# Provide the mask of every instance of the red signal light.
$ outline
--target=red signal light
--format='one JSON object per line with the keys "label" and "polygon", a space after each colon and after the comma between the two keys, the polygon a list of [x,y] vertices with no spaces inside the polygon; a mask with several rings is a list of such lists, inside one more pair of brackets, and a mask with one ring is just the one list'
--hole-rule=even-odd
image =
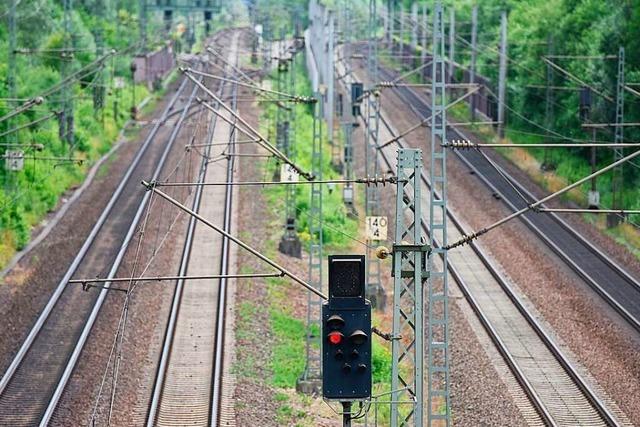
{"label": "red signal light", "polygon": [[340,344],[345,336],[343,334],[337,331],[333,331],[328,334],[328,339],[331,344],[336,345]]}

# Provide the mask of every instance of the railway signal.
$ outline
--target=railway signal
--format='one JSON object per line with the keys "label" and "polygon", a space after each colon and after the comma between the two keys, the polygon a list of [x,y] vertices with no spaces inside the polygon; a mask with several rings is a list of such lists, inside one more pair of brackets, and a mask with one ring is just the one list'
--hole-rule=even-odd
{"label": "railway signal", "polygon": [[369,301],[365,299],[365,258],[361,255],[329,255],[329,298],[322,306],[323,398],[334,399],[344,402],[371,397],[372,380],[371,363],[371,306]]}
{"label": "railway signal", "polygon": [[360,115],[360,111],[362,100],[363,92],[364,92],[363,88],[363,84],[358,82],[351,83],[351,93],[352,115],[357,119]]}

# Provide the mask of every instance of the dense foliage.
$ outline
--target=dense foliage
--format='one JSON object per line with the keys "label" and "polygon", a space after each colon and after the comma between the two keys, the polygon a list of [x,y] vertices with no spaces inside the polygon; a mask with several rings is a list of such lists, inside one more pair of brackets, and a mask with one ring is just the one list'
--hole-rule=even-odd
{"label": "dense foliage", "polygon": [[[496,93],[498,77],[500,14],[504,9],[508,14],[507,136],[517,142],[569,142],[561,137],[590,141],[592,132],[582,128],[579,113],[579,92],[575,90],[553,90],[551,98],[551,114],[546,116],[546,101],[547,67],[542,57],[546,55],[585,56],[593,58],[556,58],[555,63],[608,97],[609,100],[594,93],[590,121],[597,123],[614,123],[619,47],[625,48],[625,79],[628,84],[640,83],[640,0],[444,0],[445,7],[454,7],[456,12],[456,61],[468,67],[470,63],[471,11],[474,4],[478,4],[478,72],[489,78]],[[547,159],[561,177],[571,181],[588,174],[590,150],[582,148],[567,150],[553,150]],[[640,208],[640,161],[624,166],[624,208]],[[640,123],[640,98],[627,91],[624,95],[625,107],[625,123]],[[554,70],[551,85],[555,87],[578,88],[582,85]],[[597,182],[604,206],[611,205],[610,176],[605,176]],[[624,127],[624,142],[640,142],[640,127]],[[598,130],[596,140],[614,142],[614,128]],[[610,162],[613,157],[612,150],[602,149],[598,151],[598,162],[601,166]],[[543,156],[542,149],[531,151],[540,160]],[[410,10],[412,1],[404,0],[403,5],[406,11]],[[418,1],[425,4],[432,11],[433,0]],[[445,28],[448,32],[448,12],[445,12]]]}
{"label": "dense foliage", "polygon": [[[71,45],[74,49],[73,60],[64,59],[59,50],[65,46],[65,37],[62,2],[50,0],[18,1],[16,11],[17,47],[22,53],[17,54],[15,71],[18,101],[8,100],[7,74],[9,42],[8,38],[9,0],[1,0],[0,5],[0,59],[0,115],[6,114],[24,100],[35,97],[62,80],[64,60],[72,73],[95,60],[97,54],[95,41],[96,31],[102,28],[107,52],[114,48],[118,53],[106,62],[102,70],[106,94],[104,109],[94,112],[92,93],[98,82],[95,73],[73,82],[70,88],[70,96],[74,105],[75,129],[73,146],[60,140],[56,117],[3,137],[1,141],[0,153],[4,154],[5,149],[16,149],[5,144],[19,144],[25,153],[24,169],[18,172],[6,170],[3,164],[0,168],[0,245],[0,268],[9,259],[15,250],[23,247],[28,241],[32,227],[57,204],[60,196],[71,187],[79,183],[92,163],[112,146],[123,123],[128,119],[133,95],[130,77],[129,65],[138,40],[138,27],[133,4],[121,4],[120,10],[112,6],[104,9],[99,19],[92,10],[93,2],[80,2],[71,13]],[[46,97],[43,104],[13,119],[0,122],[0,133],[60,111],[62,98],[59,91]],[[124,88],[116,90],[113,84],[115,77],[123,78],[126,83]],[[140,85],[136,90],[137,103],[146,95],[146,89]],[[83,164],[50,159],[71,158],[84,160]],[[42,144],[43,151],[35,151],[32,144]]]}

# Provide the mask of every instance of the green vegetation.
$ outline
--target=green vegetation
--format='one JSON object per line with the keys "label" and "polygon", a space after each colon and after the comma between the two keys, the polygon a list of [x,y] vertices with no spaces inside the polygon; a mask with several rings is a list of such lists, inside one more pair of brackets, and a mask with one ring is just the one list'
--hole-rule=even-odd
{"label": "green vegetation", "polygon": [[[97,59],[96,38],[99,29],[103,32],[105,52],[116,51],[100,68],[105,86],[104,108],[94,112],[92,95],[99,83],[97,72],[71,82],[69,91],[74,110],[75,131],[73,145],[60,140],[56,116],[1,138],[0,154],[4,155],[6,149],[22,149],[25,153],[24,169],[18,172],[6,170],[1,158],[0,178],[0,270],[16,251],[23,248],[30,239],[32,228],[57,205],[62,194],[81,183],[92,164],[113,146],[122,127],[129,118],[131,108],[150,94],[144,85],[132,86],[130,66],[132,56],[139,51],[138,2],[105,2],[100,17],[96,15],[93,2],[74,2],[75,6],[71,14],[71,31],[68,36],[64,30],[64,12],[61,0],[43,0],[36,2],[17,2],[16,15],[17,47],[22,52],[16,56],[15,72],[18,101],[8,99],[9,89],[7,84],[9,43],[8,22],[10,0],[0,0],[0,83],[0,116],[4,115],[26,100],[39,95],[62,80],[66,66],[68,73],[73,73]],[[62,93],[54,92],[45,98],[44,103],[13,119],[0,122],[1,133],[62,110]],[[212,30],[248,21],[243,15],[242,3],[234,2],[213,17]],[[167,38],[159,14],[149,13],[147,27],[149,51],[163,44]],[[177,15],[174,19],[175,31],[168,35],[179,46],[187,36],[180,29],[186,21],[185,17]],[[37,158],[71,158],[83,160],[82,165],[77,162],[46,160],[33,160]],[[74,49],[71,61],[59,51],[68,44]],[[204,25],[201,21],[196,27],[196,37],[202,39],[204,35]],[[150,112],[154,103],[148,103],[142,113]],[[34,144],[42,144],[43,151],[34,151]],[[22,147],[7,147],[8,142]],[[116,87],[121,80],[125,87]],[[175,77],[175,73],[169,76],[169,80]],[[202,48],[201,43],[193,48]]]}
{"label": "green vegetation", "polygon": [[[323,185],[323,243],[330,250],[348,247],[353,241],[352,237],[356,236],[358,231],[358,222],[348,216],[342,200],[342,192],[339,187],[331,192],[329,186]],[[296,121],[294,125],[294,131],[295,139],[292,145],[294,152],[293,159],[305,171],[311,171],[311,164],[313,129],[313,111],[311,106],[296,105]],[[296,219],[299,234],[304,244],[309,240],[308,228],[311,185],[296,186]],[[295,64],[296,80],[296,94],[304,96],[311,96],[310,85],[306,75],[304,58],[300,55],[297,59]],[[323,125],[322,134],[324,138],[323,145],[323,179],[340,178],[339,174],[332,169],[330,156],[331,148],[327,139],[326,126]],[[272,103],[265,106],[265,112],[262,122],[264,135],[270,135],[275,141],[275,127],[276,105]],[[269,187],[265,193],[272,208],[281,212],[281,203],[284,199],[286,189],[282,187]],[[279,166],[271,162],[266,176],[270,176]],[[276,77],[272,75],[272,82]]]}
{"label": "green vegetation", "polygon": [[[552,116],[546,116],[546,102],[547,66],[542,59],[543,55],[588,56],[594,59],[574,58],[559,58],[554,60],[557,64],[607,96],[610,101],[594,93],[590,121],[597,123],[615,123],[615,105],[619,46],[626,48],[625,79],[627,83],[638,83],[640,79],[640,0],[488,0],[480,2],[473,0],[444,0],[445,7],[455,7],[457,23],[456,61],[466,67],[470,66],[470,26],[472,5],[478,4],[478,73],[490,79],[493,92],[497,92],[500,13],[505,9],[508,13],[508,32],[507,127],[506,138],[515,143],[572,142],[568,139],[591,140],[591,131],[582,130],[579,115],[579,90],[552,90]],[[506,155],[528,171],[540,183],[551,190],[557,184],[574,181],[590,172],[590,148],[580,148],[580,142],[576,142],[576,148],[550,150],[534,149],[527,150],[528,156],[510,150]],[[640,161],[624,165],[622,206],[629,209],[640,209]],[[625,123],[640,122],[640,109],[637,97],[628,91],[625,94]],[[612,206],[611,173],[597,179],[603,207]],[[578,88],[582,85],[554,70],[551,85]],[[599,149],[597,161],[600,168],[613,160],[613,149]],[[628,127],[624,129],[624,142],[640,141],[640,127]],[[584,205],[589,187],[588,182],[568,198]],[[613,128],[598,130],[596,141],[614,141]],[[467,108],[455,108],[455,117],[463,119],[470,117]],[[627,245],[634,238],[623,229],[614,233],[626,235]],[[539,167],[544,163],[553,170],[549,173],[540,173]],[[628,219],[635,224],[640,223],[640,215],[633,215]],[[480,131],[488,138],[496,137],[485,128]],[[405,10],[410,11],[411,0],[403,0]],[[427,6],[431,11],[433,2],[422,0]],[[462,68],[457,70],[457,78],[462,79]],[[533,162],[538,168],[537,174],[533,172]],[[404,41],[409,42],[409,32]],[[448,21],[444,25],[448,32]]]}
{"label": "green vegetation", "polygon": [[[113,89],[113,77],[129,78],[130,55],[116,55],[105,64],[104,73],[107,90],[104,109],[96,114],[93,109],[92,88],[95,84],[95,73],[72,85],[71,90],[75,111],[75,135],[74,146],[70,147],[59,139],[57,119],[53,118],[3,138],[2,143],[18,143],[24,146],[25,156],[24,169],[17,173],[0,166],[0,179],[3,183],[0,193],[0,268],[9,260],[15,251],[21,249],[29,240],[32,227],[41,221],[44,215],[56,206],[59,198],[64,192],[80,183],[92,162],[108,151],[116,140],[119,130],[128,117],[133,98],[130,82],[122,89]],[[24,99],[35,97],[62,79],[62,60],[60,54],[52,50],[64,47],[63,12],[58,2],[48,0],[39,2],[40,9],[35,13],[26,3],[17,7],[17,46],[21,49],[31,49],[37,53],[17,55],[16,73],[17,98]],[[98,20],[84,7],[79,7],[72,13],[73,45],[76,51],[69,67],[74,72],[95,59],[95,42],[93,33],[99,26],[103,29],[107,48],[123,51],[136,41],[138,33],[132,11],[126,8],[108,11],[112,15],[108,19]],[[55,93],[45,99],[45,103],[9,121],[0,122],[0,133],[60,110],[60,93]],[[0,51],[3,59],[0,65],[0,81],[7,81],[7,64],[8,40],[7,13],[3,13],[0,28]],[[18,104],[8,99],[8,88],[3,84],[0,88],[0,114],[6,114]],[[72,157],[84,160],[83,164],[29,159],[33,157]],[[144,86],[135,88],[137,103],[149,94]],[[33,144],[42,144],[43,151],[33,152]],[[6,12],[9,2],[4,0],[1,9]]]}
{"label": "green vegetation", "polygon": [[[291,286],[290,281],[278,278],[267,279],[269,320],[273,343],[270,367],[270,384],[280,389],[292,389],[303,371],[305,362],[305,323],[300,314],[291,303],[288,293]],[[323,239],[326,251],[348,251],[354,248],[354,239],[358,234],[358,221],[347,216],[340,187],[330,192],[325,184],[323,189]],[[296,104],[296,116],[293,160],[305,170],[311,170],[313,118],[313,108]],[[265,187],[264,193],[271,215],[275,219],[270,225],[274,231],[267,243],[265,253],[269,256],[275,256],[277,244],[282,232],[285,190],[277,186]],[[391,372],[391,355],[387,344],[374,339],[373,348],[373,378],[376,392],[388,391]],[[310,186],[297,186],[296,191],[296,207],[298,232],[306,249],[309,238],[308,225]],[[279,404],[277,415],[279,422],[291,424],[300,423],[306,425],[304,413],[297,413],[293,403],[286,393],[277,393],[276,398]],[[261,133],[275,141],[275,127],[276,105],[265,103],[261,121]],[[296,95],[312,95],[302,56],[296,59]],[[330,146],[323,128],[323,180],[340,176],[331,168]],[[272,161],[262,162],[263,176],[269,179],[279,166]],[[381,408],[380,416],[385,420],[385,409]],[[275,73],[270,80],[274,85]],[[299,405],[310,405],[302,401]]]}

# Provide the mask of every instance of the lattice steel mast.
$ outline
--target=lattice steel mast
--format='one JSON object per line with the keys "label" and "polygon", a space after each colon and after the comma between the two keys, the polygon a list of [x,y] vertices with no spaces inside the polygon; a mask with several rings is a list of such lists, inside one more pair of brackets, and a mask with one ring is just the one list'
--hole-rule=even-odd
{"label": "lattice steel mast", "polygon": [[423,288],[428,276],[426,269],[426,257],[429,246],[424,244],[421,222],[422,217],[421,194],[422,151],[413,149],[398,149],[397,174],[398,182],[397,186],[395,228],[393,252],[393,272],[394,282],[392,343],[391,426],[422,426],[424,405],[423,386],[423,368],[424,354],[423,331],[424,318],[423,309]]}
{"label": "lattice steel mast", "polygon": [[[377,19],[376,0],[369,0],[369,18],[367,52],[367,67],[369,78],[368,90],[370,91],[365,108],[366,119],[365,124],[365,163],[366,175],[371,176],[377,175],[378,169],[378,147],[380,109],[378,92],[375,87],[378,81],[378,51],[376,30],[377,26]],[[367,239],[368,247],[366,257],[366,284],[367,296],[371,301],[374,308],[383,309],[385,302],[385,294],[381,284],[380,260],[375,256],[374,249],[379,242],[375,240]],[[379,212],[379,195],[377,186],[367,186],[365,200],[366,216],[377,216]]]}
{"label": "lattice steel mast", "polygon": [[[449,366],[449,336],[447,250],[442,248],[447,246],[447,195],[446,148],[441,145],[447,142],[446,131],[446,100],[445,83],[446,75],[444,55],[444,28],[442,3],[438,1],[435,6],[433,32],[433,61],[431,91],[431,128],[430,191],[429,240],[432,250],[429,260],[427,343],[428,351],[427,404],[428,425],[441,425],[442,420],[448,426],[450,422]],[[444,414],[439,410],[444,406]]]}
{"label": "lattice steel mast", "polygon": [[[317,178],[311,185],[311,193],[310,208],[308,220],[310,237],[309,242],[309,262],[308,266],[309,274],[308,283],[316,289],[322,292],[323,284],[323,253],[322,220],[322,185],[314,182],[322,180],[322,130],[323,104],[321,95],[315,94],[317,100],[314,110],[312,150],[312,174]],[[321,369],[320,336],[321,309],[322,299],[309,292],[308,297],[306,319],[306,343],[305,347],[306,359],[305,368],[302,376],[297,383],[297,390],[307,393],[314,393],[320,390],[322,374]]]}
{"label": "lattice steel mast", "polygon": [[[615,143],[622,143],[624,138],[624,108],[625,74],[625,52],[624,47],[620,47],[618,57],[617,89],[616,94],[615,129]],[[623,176],[623,166],[621,165],[614,168],[612,178],[612,209],[617,210],[621,209],[622,204]],[[617,214],[609,214],[607,218],[607,223],[608,227],[615,227],[620,223],[621,217]],[[623,148],[614,148],[614,161],[620,160],[623,156]]]}

